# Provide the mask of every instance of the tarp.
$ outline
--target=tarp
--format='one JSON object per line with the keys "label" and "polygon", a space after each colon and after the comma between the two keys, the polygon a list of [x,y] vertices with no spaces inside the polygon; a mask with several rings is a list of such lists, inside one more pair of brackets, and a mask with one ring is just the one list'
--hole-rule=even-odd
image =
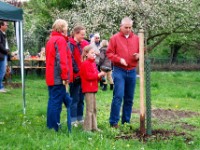
{"label": "tarp", "polygon": [[0,20],[4,20],[11,21],[15,22],[15,26],[17,42],[17,47],[19,51],[20,59],[21,72],[22,88],[22,94],[23,100],[22,98],[23,106],[23,112],[25,115],[26,111],[26,107],[25,92],[25,88],[24,71],[24,58],[23,51],[24,53],[23,40],[23,22],[22,24],[23,16],[23,10],[14,6],[4,2],[0,2]]}
{"label": "tarp", "polygon": [[23,10],[14,6],[4,2],[0,2],[0,19],[4,20],[15,21],[22,21],[23,19]]}

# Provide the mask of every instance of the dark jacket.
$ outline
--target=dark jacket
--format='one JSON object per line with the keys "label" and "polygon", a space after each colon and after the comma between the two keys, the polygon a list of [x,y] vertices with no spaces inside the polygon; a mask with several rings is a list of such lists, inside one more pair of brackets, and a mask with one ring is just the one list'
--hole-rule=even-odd
{"label": "dark jacket", "polygon": [[106,53],[107,47],[103,47],[101,48],[100,49],[100,58],[99,63],[100,69],[103,65],[103,67],[107,67],[111,69],[112,67],[111,61],[110,61],[106,55]]}
{"label": "dark jacket", "polygon": [[3,33],[0,29],[0,61],[3,60],[4,60],[5,55],[9,54],[8,53],[8,49],[7,51],[5,47],[6,43],[6,35],[4,34]]}

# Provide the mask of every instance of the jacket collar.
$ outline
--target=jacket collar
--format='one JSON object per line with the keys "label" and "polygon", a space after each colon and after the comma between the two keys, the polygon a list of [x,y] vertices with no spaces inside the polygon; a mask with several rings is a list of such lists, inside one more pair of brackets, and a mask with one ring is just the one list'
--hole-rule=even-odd
{"label": "jacket collar", "polygon": [[61,36],[65,38],[66,40],[67,38],[67,36],[65,36],[61,33],[60,32],[52,31],[51,34],[51,36]]}
{"label": "jacket collar", "polygon": [[[130,37],[134,36],[134,33],[132,32],[130,33],[128,38],[132,38]],[[119,31],[121,32],[119,32],[120,36],[124,37],[126,36],[122,33],[124,32]]]}

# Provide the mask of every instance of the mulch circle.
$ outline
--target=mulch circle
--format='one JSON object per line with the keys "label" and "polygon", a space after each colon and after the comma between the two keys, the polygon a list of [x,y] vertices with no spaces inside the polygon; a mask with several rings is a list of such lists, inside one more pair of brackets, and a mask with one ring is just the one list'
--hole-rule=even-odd
{"label": "mulch circle", "polygon": [[[116,140],[121,139],[128,140],[133,139],[137,139],[142,142],[153,141],[157,141],[170,140],[174,138],[172,137],[181,137],[184,139],[185,143],[189,143],[188,144],[193,140],[191,135],[185,132],[178,132],[174,130],[169,130],[159,129],[155,129],[157,130],[152,130],[152,134],[150,135],[144,134],[143,136],[139,130],[134,131],[130,134],[122,134],[115,137]],[[181,122],[180,123],[179,118],[187,118],[200,116],[200,114],[196,112],[187,111],[181,110],[163,109],[154,109],[151,111],[152,117],[152,119],[158,119],[160,123],[169,122],[170,122],[173,124],[180,126],[182,129],[190,131],[194,131],[197,127],[194,126],[187,123]],[[132,113],[139,114],[139,110],[133,110]]]}
{"label": "mulch circle", "polygon": [[187,143],[188,143],[192,141],[192,139],[191,135],[187,134],[184,132],[180,132],[180,133],[173,130],[169,130],[157,129],[159,130],[154,130],[152,131],[152,135],[146,135],[148,134],[142,135],[139,130],[135,131],[133,134],[121,135],[115,137],[116,140],[121,139],[128,140],[133,139],[137,139],[142,142],[153,141],[157,141],[170,140],[174,138],[172,137],[183,137],[186,144]]}

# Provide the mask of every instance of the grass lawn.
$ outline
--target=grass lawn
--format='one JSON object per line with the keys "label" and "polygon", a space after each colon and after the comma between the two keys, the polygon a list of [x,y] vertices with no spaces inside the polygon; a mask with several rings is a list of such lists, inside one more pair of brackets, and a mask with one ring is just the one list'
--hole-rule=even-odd
{"label": "grass lawn", "polygon": [[[153,137],[144,142],[140,141],[136,138],[125,139],[117,137],[129,136],[136,133],[139,128],[139,113],[133,113],[131,121],[131,124],[121,125],[119,129],[111,129],[108,122],[112,97],[112,91],[102,92],[100,89],[97,95],[97,106],[98,110],[97,114],[98,126],[102,131],[101,133],[95,132],[84,132],[80,126],[72,128],[72,134],[67,134],[66,115],[66,110],[64,106],[62,110],[61,119],[62,128],[59,132],[55,132],[46,128],[46,112],[48,97],[47,89],[44,78],[31,75],[26,76],[26,99],[27,107],[26,115],[23,115],[22,104],[21,88],[10,88],[10,92],[4,94],[0,93],[0,149],[3,150],[41,149],[54,150],[60,149],[61,150],[122,150],[179,150],[200,150],[200,118],[198,113],[200,113],[200,93],[199,89],[200,85],[200,79],[199,72],[152,72],[151,77],[151,88],[152,110],[169,110],[174,112],[170,114],[160,113],[155,117],[152,118],[152,126],[153,130],[157,129],[168,130],[172,130],[178,133],[185,133],[185,135],[179,136],[172,136],[166,139],[163,138],[157,139]],[[135,95],[133,110],[139,110],[139,81],[138,79]],[[20,77],[13,77],[13,82],[20,82]],[[179,115],[173,117],[172,115],[179,113],[177,112],[182,112],[183,116]],[[187,115],[187,112],[197,112],[193,115]]]}

